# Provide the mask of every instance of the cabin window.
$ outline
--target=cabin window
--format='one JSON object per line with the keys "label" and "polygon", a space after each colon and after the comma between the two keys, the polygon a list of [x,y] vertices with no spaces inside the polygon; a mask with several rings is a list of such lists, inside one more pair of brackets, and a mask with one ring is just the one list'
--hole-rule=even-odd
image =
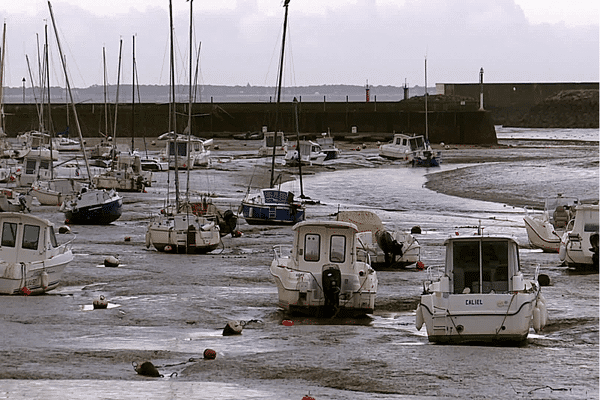
{"label": "cabin window", "polygon": [[585,223],[584,228],[584,232],[598,232],[599,230],[599,224],[597,223]]}
{"label": "cabin window", "polygon": [[23,236],[22,248],[25,249],[37,250],[38,248],[39,239],[40,227],[35,225],[28,225],[24,225]]}
{"label": "cabin window", "polygon": [[330,239],[330,262],[343,263],[345,262],[346,237],[341,235],[332,235]]}
{"label": "cabin window", "polygon": [[306,234],[305,237],[304,250],[305,248],[304,255],[304,260],[307,261],[318,262],[320,259],[320,235],[316,234]]}
{"label": "cabin window", "polygon": [[40,163],[40,169],[44,169],[48,170],[50,168],[50,164],[48,160],[41,160]]}
{"label": "cabin window", "polygon": [[58,244],[53,226],[50,226],[50,241],[53,248],[59,247],[58,246]]}
{"label": "cabin window", "polygon": [[407,140],[405,137],[402,141],[402,145],[405,146],[407,145]]}
{"label": "cabin window", "polygon": [[199,143],[195,143],[194,146],[194,151],[200,151],[200,145]]}
{"label": "cabin window", "polygon": [[492,290],[497,293],[508,291],[508,241],[470,241],[468,242],[460,242],[454,243],[453,249],[454,283],[454,293],[490,293]]}
{"label": "cabin window", "polygon": [[34,174],[36,166],[36,160],[27,160],[26,165],[26,174]]}
{"label": "cabin window", "polygon": [[6,222],[3,224],[1,245],[7,247],[15,247],[17,231],[17,224],[15,223]]}

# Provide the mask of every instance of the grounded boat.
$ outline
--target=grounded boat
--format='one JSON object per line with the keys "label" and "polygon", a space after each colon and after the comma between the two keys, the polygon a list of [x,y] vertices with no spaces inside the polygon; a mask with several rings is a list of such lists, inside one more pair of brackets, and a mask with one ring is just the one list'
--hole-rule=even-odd
{"label": "grounded boat", "polygon": [[248,193],[242,202],[240,207],[240,211],[247,223],[251,225],[292,225],[305,219],[305,209],[302,203],[294,200],[294,193],[273,188],[269,189],[262,189],[256,193]]}
{"label": "grounded boat", "polygon": [[[305,140],[300,140],[297,144],[288,146],[286,152],[284,159],[287,165],[293,166],[298,164],[300,158],[303,165],[322,165],[327,158],[327,154],[321,150],[321,146],[316,142]],[[300,153],[300,157],[297,154]]]}
{"label": "grounded boat", "polygon": [[160,215],[150,222],[147,229],[146,236],[146,245],[148,248],[152,246],[159,251],[169,253],[198,254],[203,254],[216,249],[219,245],[221,241],[221,236],[217,216],[213,213],[199,214],[194,212],[192,205],[183,204],[179,211],[173,210],[169,207],[161,211]]}
{"label": "grounded boat", "polygon": [[49,221],[30,214],[4,212],[0,214],[1,235],[0,258],[0,294],[42,294],[55,288],[59,285],[62,274],[67,264],[73,260],[73,255],[69,243],[58,245],[53,226]]}
{"label": "grounded boat", "polygon": [[[248,224],[290,225],[303,220],[305,216],[304,204],[294,201],[294,193],[275,188],[275,167],[276,155],[279,150],[285,155],[287,147],[283,133],[278,130],[279,110],[281,99],[281,90],[283,71],[283,65],[289,0],[285,0],[284,4],[285,10],[281,54],[280,53],[279,73],[277,85],[278,91],[275,116],[275,131],[277,135],[272,132],[265,132],[264,137],[266,147],[270,152],[265,155],[271,155],[271,169],[270,184],[268,189],[262,189],[257,193],[247,193],[240,206],[240,211]],[[297,101],[295,101],[296,113],[297,117]],[[302,163],[298,163],[300,169]],[[300,172],[300,181],[302,176]]]}
{"label": "grounded boat", "polygon": [[362,316],[373,313],[378,284],[376,271],[370,267],[368,252],[361,244],[358,238],[358,230],[355,224],[339,221],[303,221],[293,226],[294,238],[291,250],[283,246],[275,246],[275,255],[269,271],[274,278],[278,290],[279,306],[288,312],[327,317]]}
{"label": "grounded boat", "polygon": [[186,134],[177,134],[173,132],[167,132],[158,137],[158,140],[166,140],[165,148],[160,155],[160,162],[168,162],[169,168],[187,169],[189,163],[189,168],[202,167],[209,167],[211,163],[210,160],[210,152],[209,148],[214,140],[210,139],[206,140]]}
{"label": "grounded boat", "polygon": [[339,211],[335,220],[354,223],[359,231],[358,238],[367,250],[371,259],[371,264],[375,269],[382,268],[403,268],[416,263],[420,260],[420,244],[410,233],[401,231],[395,231],[391,232],[387,231],[378,215],[371,211]]}
{"label": "grounded boat", "polygon": [[397,160],[402,160],[415,166],[439,166],[441,159],[441,152],[437,152],[433,151],[422,135],[411,136],[401,133],[396,133],[390,143],[380,145],[378,154],[382,157]]}
{"label": "grounded boat", "polygon": [[575,214],[574,218],[568,225],[565,232],[562,237],[559,252],[559,258],[567,267],[595,267],[597,270],[599,266],[599,207],[596,201],[596,204],[580,204],[575,207]]}
{"label": "grounded boat", "polygon": [[81,147],[79,141],[70,138],[65,136],[58,136],[52,139],[52,145],[54,150],[61,151],[81,151]]}
{"label": "grounded boat", "polygon": [[123,199],[115,190],[96,189],[83,187],[79,193],[64,200],[59,210],[65,214],[65,223],[70,224],[103,225],[109,224],[120,218],[122,211]]}
{"label": "grounded boat", "polygon": [[416,326],[419,331],[425,323],[429,342],[509,342],[520,343],[526,339],[531,327],[538,333],[545,325],[547,320],[547,309],[537,281],[524,278],[521,270],[517,243],[513,238],[502,236],[486,236],[476,235],[451,237],[445,241],[446,251],[445,270],[436,277],[430,267],[428,271],[428,278],[424,283],[424,289],[420,303],[416,310]]}
{"label": "grounded boat", "polygon": [[528,211],[524,219],[529,241],[533,247],[541,249],[545,252],[553,252],[558,253],[560,248],[561,238],[565,232],[567,225],[574,217],[574,209],[578,202],[576,198],[569,198],[559,195],[555,197],[550,197],[545,200],[544,212],[541,214],[530,214]]}
{"label": "grounded boat", "polygon": [[53,180],[43,181],[37,181],[32,184],[30,193],[43,205],[51,205],[60,206],[67,197],[75,195],[85,186],[81,180],[70,178],[58,178]]}
{"label": "grounded boat", "polygon": [[[189,198],[189,185],[187,189],[187,198],[185,202],[180,202],[178,168],[184,166],[189,170],[193,167],[190,150],[204,150],[204,147],[193,147],[194,142],[202,146],[203,141],[191,141],[190,133],[192,125],[191,104],[192,98],[191,94],[192,88],[191,75],[190,73],[188,120],[188,136],[174,134],[171,128],[176,126],[176,113],[171,111],[169,123],[171,133],[162,135],[159,139],[168,139],[167,150],[163,160],[174,166],[175,184],[175,204],[169,204],[168,192],[165,207],[158,216],[151,221],[147,228],[146,237],[146,247],[152,246],[158,251],[170,253],[200,254],[209,252],[217,248],[221,241],[220,228],[214,206],[205,199],[198,203],[190,203]],[[172,110],[175,110],[175,94],[173,28],[171,2],[169,2],[171,35],[170,42],[171,59],[170,64],[171,78],[170,83]],[[192,68],[192,44],[190,39],[190,68]],[[190,16],[192,16],[192,2],[190,2]],[[192,34],[192,25],[190,20],[190,38]],[[178,163],[179,156],[184,165]],[[175,146],[179,149],[175,153]]]}
{"label": "grounded boat", "polygon": [[94,186],[101,189],[114,189],[119,191],[134,192],[145,192],[145,188],[151,186],[152,182],[152,172],[143,170],[139,154],[120,153],[115,163],[115,168],[111,168],[98,175],[94,176],[91,181]]}
{"label": "grounded boat", "polygon": [[329,132],[323,132],[321,137],[316,139],[321,148],[321,151],[325,153],[326,155],[325,161],[339,158],[340,150],[335,146],[334,141]]}
{"label": "grounded boat", "polygon": [[275,132],[263,132],[263,142],[261,146],[258,150],[258,157],[269,157],[273,156],[273,148],[275,145],[275,156],[285,156],[287,152],[288,140],[284,138],[284,133],[280,131],[277,134],[275,141],[274,142]]}
{"label": "grounded boat", "polygon": [[0,212],[30,212],[32,201],[33,196],[28,193],[21,193],[17,191],[12,188],[0,188]]}

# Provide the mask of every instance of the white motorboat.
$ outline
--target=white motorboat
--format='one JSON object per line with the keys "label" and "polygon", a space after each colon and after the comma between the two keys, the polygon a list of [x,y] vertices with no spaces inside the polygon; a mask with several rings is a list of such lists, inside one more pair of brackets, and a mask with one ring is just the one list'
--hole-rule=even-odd
{"label": "white motorboat", "polygon": [[553,252],[558,253],[562,236],[565,232],[568,222],[574,218],[574,209],[578,202],[576,198],[563,197],[560,193],[557,197],[550,197],[545,200],[545,206],[542,214],[537,214],[531,213],[526,209],[527,214],[524,218],[525,225],[530,243],[533,247],[542,249],[545,252]]}
{"label": "white motorboat", "polygon": [[559,257],[562,262],[569,267],[587,267],[592,266],[598,269],[599,263],[599,207],[597,202],[594,204],[580,204],[575,207],[575,215],[573,220],[569,224],[565,233],[563,234],[559,251]]}
{"label": "white motorboat", "polygon": [[21,193],[17,191],[12,188],[0,188],[0,212],[29,212],[31,207],[32,203],[33,196],[28,193]]}
{"label": "white motorboat", "polygon": [[390,143],[379,145],[379,156],[386,158],[405,161],[415,166],[439,166],[441,159],[441,151],[434,151],[422,135],[411,136],[401,133],[396,133]]}
{"label": "white motorboat", "polygon": [[274,246],[275,254],[270,269],[278,290],[278,305],[288,312],[327,317],[362,316],[373,313],[378,285],[377,273],[371,266],[367,249],[359,242],[357,226],[349,222],[334,221],[303,221],[293,227],[294,237],[292,246]]}
{"label": "white motorboat", "polygon": [[[273,156],[274,136],[275,136],[274,132],[264,132],[262,145],[258,150],[258,157],[269,157]],[[288,141],[284,136],[283,132],[279,131],[276,138],[275,145],[275,156],[285,156],[287,152]]]}
{"label": "white motorboat", "polygon": [[81,180],[70,178],[59,178],[46,181],[37,181],[32,184],[31,189],[31,194],[38,199],[41,205],[51,205],[60,206],[67,197],[77,194],[82,188],[86,186]]}
{"label": "white motorboat", "polygon": [[321,150],[321,146],[316,142],[305,140],[301,140],[296,144],[288,145],[284,159],[287,165],[293,166],[297,164],[299,159],[298,152],[298,147],[300,152],[300,159],[303,165],[322,165],[327,158],[327,154]]}
{"label": "white motorboat", "polygon": [[53,150],[62,151],[64,152],[69,151],[81,151],[81,147],[79,141],[65,136],[59,136],[52,139],[52,144]]}
{"label": "white motorboat", "polygon": [[37,131],[28,131],[17,136],[17,141],[21,148],[14,148],[14,158],[22,158],[29,155],[51,159],[57,162],[58,158],[58,151],[51,151],[50,146],[51,138],[49,134]]}
{"label": "white motorboat", "polygon": [[142,171],[146,171],[157,172],[168,171],[169,167],[169,163],[161,161],[159,157],[153,157],[147,156],[140,159]]}
{"label": "white motorboat", "polygon": [[186,134],[177,134],[173,132],[169,132],[159,135],[158,140],[162,140],[166,141],[165,149],[161,152],[160,159],[163,162],[169,162],[169,169],[174,169],[177,164],[177,169],[188,169],[188,163],[190,169],[197,167],[208,167],[211,165],[210,158],[210,146],[214,143],[212,139],[205,140],[197,137]]}
{"label": "white motorboat", "polygon": [[323,132],[321,137],[317,138],[317,142],[321,147],[321,151],[327,154],[325,161],[339,158],[340,150],[335,146],[333,138],[329,132]]}
{"label": "white motorboat", "polygon": [[0,294],[41,294],[56,288],[59,284],[66,265],[74,259],[70,246],[70,242],[60,245],[58,244],[53,226],[49,221],[30,214],[3,212],[0,216],[1,233],[0,258]]}
{"label": "white motorboat", "polygon": [[356,225],[359,231],[358,237],[370,254],[371,260],[371,265],[376,269],[383,267],[386,268],[394,268],[398,267],[403,268],[416,263],[420,260],[420,244],[411,233],[402,231],[395,231],[391,232],[387,231],[379,216],[373,212],[361,210],[362,211],[339,211],[335,220],[341,221],[350,222]]}
{"label": "white motorboat", "polygon": [[114,163],[116,166],[107,170],[100,174],[93,177],[91,181],[95,187],[103,189],[114,189],[123,192],[144,192],[146,187],[150,187],[152,183],[152,172],[143,170],[139,154],[120,153]]}
{"label": "white motorboat", "polygon": [[428,271],[428,278],[424,283],[424,288],[420,303],[416,310],[416,326],[419,331],[425,323],[429,342],[504,342],[521,343],[526,339],[532,326],[537,333],[545,326],[547,319],[546,301],[541,294],[537,279],[525,279],[521,270],[517,242],[510,237],[475,234],[466,236],[455,236],[445,240],[446,252],[445,269],[436,275],[430,267]]}
{"label": "white motorboat", "polygon": [[275,188],[266,188],[256,192],[248,192],[242,201],[239,210],[248,224],[253,225],[292,225],[305,219],[305,207],[300,201],[294,200],[294,193]]}

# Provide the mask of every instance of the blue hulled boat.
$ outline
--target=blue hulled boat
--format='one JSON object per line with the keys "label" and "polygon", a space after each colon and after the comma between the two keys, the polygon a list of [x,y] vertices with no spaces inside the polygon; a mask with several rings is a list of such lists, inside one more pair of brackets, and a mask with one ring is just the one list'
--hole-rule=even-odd
{"label": "blue hulled boat", "polygon": [[305,210],[303,204],[294,200],[294,194],[291,192],[272,188],[259,190],[261,192],[246,195],[240,206],[241,212],[247,223],[253,225],[292,225],[305,219]]}
{"label": "blue hulled boat", "polygon": [[83,188],[77,195],[65,200],[62,204],[60,209],[65,215],[65,223],[70,224],[104,225],[109,224],[121,217],[123,201],[121,196],[115,190],[93,189]]}

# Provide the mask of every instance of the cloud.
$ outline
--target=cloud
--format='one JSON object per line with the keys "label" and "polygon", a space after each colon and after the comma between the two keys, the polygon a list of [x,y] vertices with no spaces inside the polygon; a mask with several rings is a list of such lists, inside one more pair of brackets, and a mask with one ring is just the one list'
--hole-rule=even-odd
{"label": "cloud", "polygon": [[[289,8],[289,35],[286,47],[285,86],[319,84],[349,84],[402,85],[406,79],[410,85],[424,84],[424,57],[428,58],[428,83],[445,82],[477,82],[480,67],[485,69],[487,82],[545,82],[598,81],[598,25],[570,26],[563,24],[530,24],[520,7],[512,0],[479,1],[437,0],[426,2],[407,0],[403,3],[379,3],[372,0],[358,0],[340,7],[304,11],[300,2],[291,2]],[[166,8],[149,6],[141,11],[132,10],[127,14],[117,13],[112,17],[98,16],[77,6],[55,1],[53,7],[72,78],[72,85],[77,87],[103,83],[102,46],[106,47],[110,83],[116,83],[119,40],[123,38],[123,82],[131,82],[131,36],[136,34],[136,61],[141,84],[168,84],[168,57],[169,17]],[[282,31],[284,11],[280,4],[268,11],[255,0],[237,1],[235,9],[205,9],[195,6],[195,39],[201,42],[201,61],[202,83],[233,85],[275,85]],[[33,61],[37,58],[37,36],[43,44],[43,19],[49,19],[47,10],[38,9],[35,13],[6,15],[8,43],[7,48],[8,65],[5,80],[7,86],[20,86],[22,77],[28,76],[25,54]],[[188,81],[188,9],[178,5],[174,18],[176,41],[178,82]],[[52,37],[53,61],[58,60]]]}

